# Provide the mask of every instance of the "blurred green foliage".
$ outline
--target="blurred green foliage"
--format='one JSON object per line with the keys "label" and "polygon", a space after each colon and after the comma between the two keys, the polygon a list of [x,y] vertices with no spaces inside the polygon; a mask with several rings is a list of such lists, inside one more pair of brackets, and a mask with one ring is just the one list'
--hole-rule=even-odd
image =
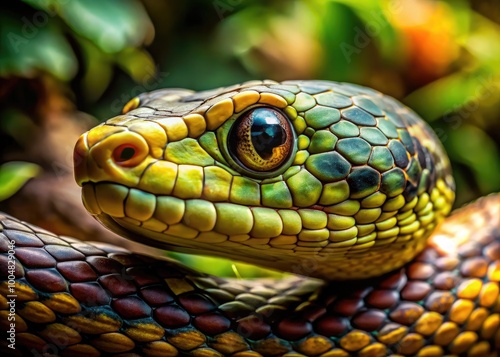
{"label": "blurred green foliage", "polygon": [[24,162],[11,161],[0,165],[0,201],[5,199],[15,192],[23,186],[26,181],[36,176],[41,173],[41,168],[37,165],[32,163]]}
{"label": "blurred green foliage", "polygon": [[[316,78],[357,83],[375,88],[404,102],[420,114],[433,126],[448,152],[453,166],[457,184],[457,205],[500,189],[500,2],[492,0],[410,0],[314,0],[310,1],[258,0],[200,0],[185,2],[145,0],[109,0],[96,2],[79,0],[25,0],[0,4],[0,115],[7,110],[12,114],[11,102],[3,100],[6,92],[15,90],[14,78],[33,80],[45,76],[52,77],[65,86],[79,109],[103,119],[115,115],[128,100],[139,93],[169,86],[202,90],[253,79],[269,78],[277,80]],[[6,121],[0,118],[0,133],[10,133]],[[35,98],[22,98],[28,106]],[[19,117],[26,115],[21,106]]]}
{"label": "blurred green foliage", "polygon": [[154,28],[144,8],[139,2],[132,0],[109,0],[97,2],[78,0],[25,0],[2,5],[3,9],[0,15],[0,29],[2,40],[0,50],[0,76],[8,78],[14,76],[33,78],[46,72],[64,82],[69,82],[77,78],[89,100],[96,100],[108,86],[113,76],[113,70],[115,66],[127,73],[134,80],[141,81],[146,74],[147,67],[154,68],[153,60],[142,46],[152,41],[154,34]]}

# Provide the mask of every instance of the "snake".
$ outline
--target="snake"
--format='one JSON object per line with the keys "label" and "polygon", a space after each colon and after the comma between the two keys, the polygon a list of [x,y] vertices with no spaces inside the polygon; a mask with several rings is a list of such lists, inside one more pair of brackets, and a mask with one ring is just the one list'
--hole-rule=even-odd
{"label": "snake", "polygon": [[125,105],[122,113],[81,135],[74,149],[75,180],[82,188],[82,200],[89,213],[110,230],[135,241],[176,252],[211,255],[293,273],[282,278],[222,278],[194,270],[172,259],[136,254],[119,247],[61,236],[0,213],[1,266],[5,274],[0,285],[0,321],[7,334],[0,347],[7,355],[66,356],[230,356],[234,357],[313,356],[324,357],[369,356],[499,356],[500,345],[500,195],[490,195],[453,212],[448,219],[456,193],[450,163],[436,135],[416,113],[393,98],[361,85],[315,80],[283,81],[263,80],[198,92],[185,89],[162,89],[138,95]]}

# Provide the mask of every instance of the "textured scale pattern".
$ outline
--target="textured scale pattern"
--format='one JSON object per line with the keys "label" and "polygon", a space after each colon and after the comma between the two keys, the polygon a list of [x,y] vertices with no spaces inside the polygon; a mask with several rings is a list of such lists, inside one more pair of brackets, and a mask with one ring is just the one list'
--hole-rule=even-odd
{"label": "textured scale pattern", "polygon": [[[130,238],[169,249],[190,253],[202,252],[329,280],[359,279],[382,274],[402,266],[424,248],[429,234],[449,212],[454,198],[454,186],[446,156],[434,134],[416,114],[393,99],[369,88],[348,84],[323,81],[255,81],[211,91],[161,90],[141,95],[125,107],[124,114],[111,119],[82,136],[77,145],[75,166],[77,181],[82,185],[84,202],[89,211],[108,227]],[[269,172],[253,172],[241,166],[233,155],[227,137],[240,116],[255,107],[270,107],[285,113],[293,129],[294,145],[288,161],[282,166]],[[136,147],[136,155],[124,164],[109,159],[122,144]]]}
{"label": "textured scale pattern", "polygon": [[[226,356],[239,357],[280,356],[478,356],[497,356],[500,349],[500,195],[485,198],[454,213],[432,236],[428,247],[411,262],[402,268],[378,278],[352,282],[325,282],[304,278],[291,278],[283,280],[227,280],[197,273],[176,263],[130,253],[116,247],[86,243],[67,237],[60,237],[5,215],[0,215],[0,257],[2,277],[6,276],[8,243],[14,241],[16,261],[16,352],[18,356],[36,354],[72,356]],[[0,282],[0,320],[3,331],[7,331],[8,299],[8,281]],[[13,355],[3,337],[0,347],[3,354]]]}

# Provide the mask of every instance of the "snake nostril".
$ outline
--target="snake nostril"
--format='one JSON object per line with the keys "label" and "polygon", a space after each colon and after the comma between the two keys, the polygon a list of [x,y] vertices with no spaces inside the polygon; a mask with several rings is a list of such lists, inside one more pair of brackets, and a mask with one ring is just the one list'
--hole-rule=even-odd
{"label": "snake nostril", "polygon": [[134,145],[130,144],[123,144],[114,149],[113,154],[113,158],[116,163],[121,165],[124,166],[132,166],[135,164],[135,160],[133,160],[137,155],[138,154],[138,150]]}

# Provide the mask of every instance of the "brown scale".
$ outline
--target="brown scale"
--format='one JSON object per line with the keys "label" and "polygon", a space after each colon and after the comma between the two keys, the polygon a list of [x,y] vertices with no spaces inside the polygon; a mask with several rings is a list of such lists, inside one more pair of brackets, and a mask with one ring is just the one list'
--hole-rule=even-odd
{"label": "brown scale", "polygon": [[[400,355],[439,356],[443,355],[496,356],[500,348],[500,225],[499,220],[500,194],[483,199],[457,212],[432,236],[430,246],[405,267],[377,279],[326,284],[319,281],[296,277],[283,280],[264,279],[255,281],[223,279],[200,274],[177,263],[133,254],[116,247],[86,244],[69,238],[56,236],[0,214],[0,241],[2,276],[6,276],[8,241],[15,241],[16,263],[16,350],[8,349],[6,339],[2,339],[1,352],[8,355],[30,355],[35,351],[41,354],[73,356],[121,355],[156,356],[231,356],[236,357],[279,356],[291,353],[295,356],[371,356]],[[7,331],[8,287],[5,279],[0,285],[0,309],[2,328]],[[442,245],[445,240],[456,241],[456,247]]]}

